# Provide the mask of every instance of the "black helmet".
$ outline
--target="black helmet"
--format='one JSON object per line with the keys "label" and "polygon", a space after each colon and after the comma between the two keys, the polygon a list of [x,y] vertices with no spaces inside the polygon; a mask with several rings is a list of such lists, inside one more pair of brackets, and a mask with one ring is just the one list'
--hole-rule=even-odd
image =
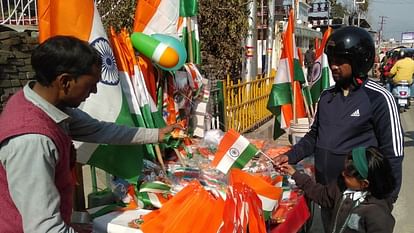
{"label": "black helmet", "polygon": [[365,77],[373,65],[375,56],[375,49],[374,42],[371,35],[364,29],[357,27],[352,26],[348,26],[336,30],[332,33],[328,40],[326,44],[325,51],[328,57],[328,61],[331,61],[331,58],[335,56],[344,57],[350,60],[354,77]]}
{"label": "black helmet", "polygon": [[402,59],[406,57],[408,57],[408,53],[403,49],[402,48],[399,52],[398,57],[398,59]]}

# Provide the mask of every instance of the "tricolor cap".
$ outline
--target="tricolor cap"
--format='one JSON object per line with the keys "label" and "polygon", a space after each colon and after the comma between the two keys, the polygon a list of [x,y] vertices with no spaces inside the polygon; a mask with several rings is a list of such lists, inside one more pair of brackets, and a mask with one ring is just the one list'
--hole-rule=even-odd
{"label": "tricolor cap", "polygon": [[177,65],[179,61],[179,56],[177,52],[173,48],[146,34],[138,32],[134,32],[131,36],[131,41],[134,48],[139,52],[145,56],[149,58],[160,66],[167,68],[171,68]]}

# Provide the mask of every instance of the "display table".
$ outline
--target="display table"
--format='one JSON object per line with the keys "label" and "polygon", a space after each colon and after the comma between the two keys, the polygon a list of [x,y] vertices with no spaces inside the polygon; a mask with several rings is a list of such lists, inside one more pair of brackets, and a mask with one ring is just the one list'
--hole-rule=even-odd
{"label": "display table", "polygon": [[100,217],[95,218],[93,221],[93,232],[96,233],[107,233],[105,232],[112,233],[142,233],[141,230],[128,227],[128,223],[132,220],[137,218],[152,211],[148,210],[140,209],[138,210],[118,211],[109,213]]}
{"label": "display table", "polygon": [[[150,210],[141,210],[133,210],[121,212],[113,212],[94,219],[93,224],[93,232],[98,233],[142,233],[141,230],[128,227],[128,222],[139,217],[141,215],[148,214]],[[298,200],[297,204],[287,213],[287,217],[285,221],[271,229],[271,233],[297,233],[306,222],[310,215],[310,213],[305,199],[302,195]]]}
{"label": "display table", "polygon": [[282,223],[271,229],[270,233],[297,233],[306,222],[310,216],[309,208],[308,207],[305,199],[303,195],[298,198],[297,204],[287,213],[286,221]]}

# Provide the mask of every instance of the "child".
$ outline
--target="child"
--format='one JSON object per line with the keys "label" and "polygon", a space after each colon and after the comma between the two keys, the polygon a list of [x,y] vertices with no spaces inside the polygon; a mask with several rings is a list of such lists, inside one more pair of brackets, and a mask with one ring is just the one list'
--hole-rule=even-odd
{"label": "child", "polygon": [[342,175],[338,178],[338,182],[325,186],[314,182],[310,177],[295,170],[291,165],[285,164],[278,167],[279,170],[292,176],[298,187],[304,190],[306,196],[323,207],[333,209],[333,217],[329,227],[329,233],[363,232],[372,233],[392,233],[394,227],[395,221],[391,214],[392,206],[391,201],[387,198],[394,188],[395,183],[388,160],[374,147],[365,148],[361,147],[352,150],[347,157]]}

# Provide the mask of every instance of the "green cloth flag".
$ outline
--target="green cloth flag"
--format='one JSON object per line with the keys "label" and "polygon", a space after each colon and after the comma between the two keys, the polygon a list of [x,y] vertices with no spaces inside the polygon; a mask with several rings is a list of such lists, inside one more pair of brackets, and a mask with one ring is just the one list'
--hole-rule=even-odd
{"label": "green cloth flag", "polygon": [[183,17],[189,17],[196,16],[198,13],[198,1],[196,0],[180,0],[180,4],[179,15]]}

